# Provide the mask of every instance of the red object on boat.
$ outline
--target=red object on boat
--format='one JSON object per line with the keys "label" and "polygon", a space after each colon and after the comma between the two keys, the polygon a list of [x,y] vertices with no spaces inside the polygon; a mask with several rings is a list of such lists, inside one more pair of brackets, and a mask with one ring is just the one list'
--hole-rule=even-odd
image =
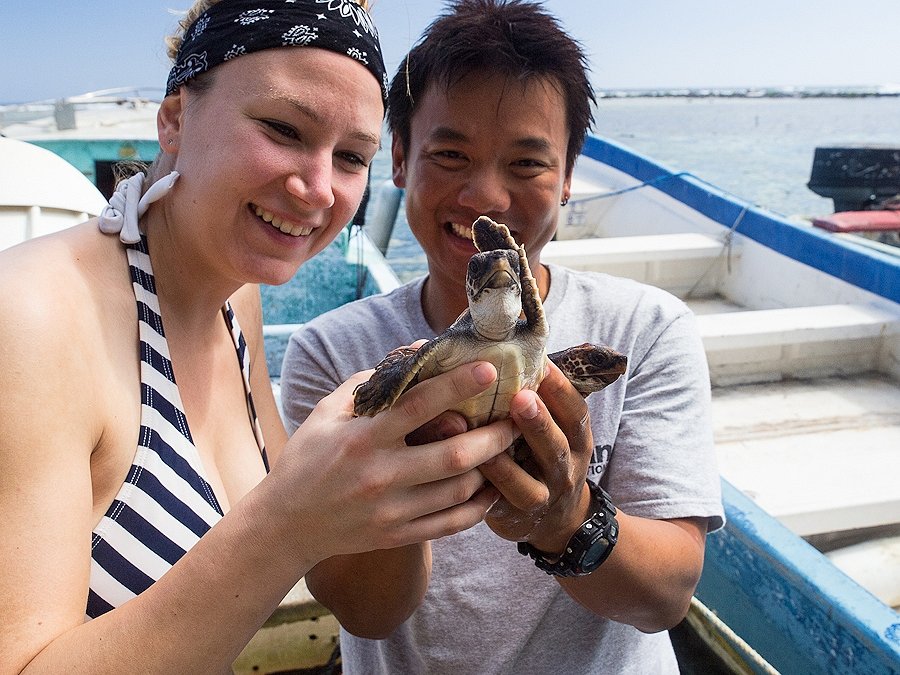
{"label": "red object on boat", "polygon": [[872,210],[868,211],[846,211],[833,214],[829,216],[813,219],[813,225],[832,232],[844,233],[855,232],[871,232],[900,231],[900,210]]}

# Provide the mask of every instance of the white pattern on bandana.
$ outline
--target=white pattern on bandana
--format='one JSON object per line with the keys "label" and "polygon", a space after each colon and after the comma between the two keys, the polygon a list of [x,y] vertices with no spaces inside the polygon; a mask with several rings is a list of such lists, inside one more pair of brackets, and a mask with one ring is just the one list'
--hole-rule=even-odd
{"label": "white pattern on bandana", "polygon": [[166,95],[170,95],[187,82],[222,63],[243,55],[270,48],[314,45],[352,58],[366,67],[376,78],[380,86],[383,103],[387,100],[388,80],[375,27],[366,9],[351,0],[233,0],[213,4],[187,28],[166,85]]}
{"label": "white pattern on bandana", "polygon": [[313,27],[297,25],[292,28],[287,32],[282,35],[283,45],[307,45],[318,38],[318,29]]}
{"label": "white pattern on bandana", "polygon": [[239,23],[242,25],[249,25],[259,21],[269,19],[274,12],[274,10],[255,9],[243,12],[234,22]]}

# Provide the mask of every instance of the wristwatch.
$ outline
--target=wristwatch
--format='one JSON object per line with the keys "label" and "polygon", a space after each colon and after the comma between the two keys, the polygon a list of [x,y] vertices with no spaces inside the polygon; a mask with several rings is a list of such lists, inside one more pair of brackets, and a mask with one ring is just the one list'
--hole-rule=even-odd
{"label": "wristwatch", "polygon": [[588,575],[597,569],[610,555],[617,541],[618,533],[618,524],[615,516],[617,512],[608,495],[601,487],[587,480],[590,492],[592,514],[571,537],[564,551],[556,560],[552,560],[555,556],[542,552],[524,541],[517,544],[519,553],[533,559],[537,567],[550,575],[564,577],[575,577]]}

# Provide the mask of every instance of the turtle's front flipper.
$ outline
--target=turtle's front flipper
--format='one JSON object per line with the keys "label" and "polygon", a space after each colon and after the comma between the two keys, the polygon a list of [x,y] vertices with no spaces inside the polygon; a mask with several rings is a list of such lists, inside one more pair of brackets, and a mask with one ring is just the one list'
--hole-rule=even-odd
{"label": "turtle's front flipper", "polygon": [[497,223],[487,216],[480,216],[473,224],[472,229],[473,241],[477,249],[482,252],[494,250],[518,250],[518,245],[505,224]]}
{"label": "turtle's front flipper", "polygon": [[526,322],[532,332],[536,335],[549,336],[549,328],[540,297],[540,292],[537,282],[530,269],[526,254],[524,245],[518,245],[517,250],[519,257],[520,279],[522,290],[522,307]]}
{"label": "turtle's front flipper", "polygon": [[585,343],[547,356],[557,366],[583,396],[601,390],[618,379],[626,371],[627,363],[627,357],[607,346]]}
{"label": "turtle's front flipper", "polygon": [[418,374],[422,366],[426,362],[434,341],[430,341],[418,348],[410,347],[401,347],[393,350],[375,367],[375,371],[369,380],[357,386],[354,391],[354,415],[359,416],[372,416],[390,408],[401,394],[418,382]]}

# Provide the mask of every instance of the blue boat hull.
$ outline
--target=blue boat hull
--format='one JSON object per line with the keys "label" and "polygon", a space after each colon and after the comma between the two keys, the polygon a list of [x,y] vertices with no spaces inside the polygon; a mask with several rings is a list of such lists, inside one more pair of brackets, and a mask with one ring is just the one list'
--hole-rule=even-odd
{"label": "blue boat hull", "polygon": [[[870,674],[900,673],[900,616],[836,568],[825,556],[773,518],[724,479],[723,492],[727,521],[725,529],[708,536],[704,569],[696,596],[768,662],[782,673],[801,674],[839,673]],[[735,231],[791,258],[895,302],[900,302],[900,258],[859,246],[751,207],[690,175],[675,173],[626,148],[598,137],[589,137],[582,154],[616,169],[672,197],[728,229],[738,223]]]}

